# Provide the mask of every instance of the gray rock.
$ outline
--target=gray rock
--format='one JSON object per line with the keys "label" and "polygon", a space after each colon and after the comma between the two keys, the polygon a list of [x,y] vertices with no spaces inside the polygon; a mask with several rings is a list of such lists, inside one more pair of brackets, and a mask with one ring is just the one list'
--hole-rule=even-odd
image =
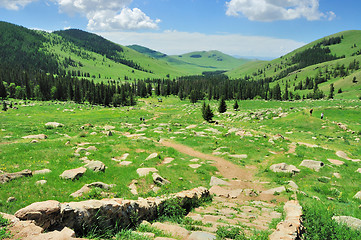
{"label": "gray rock", "polygon": [[156,158],[158,155],[158,153],[153,153],[151,154],[145,159],[146,161],[149,160]]}
{"label": "gray rock", "polygon": [[230,183],[218,178],[214,176],[212,176],[210,182],[210,186],[223,185],[230,185]]}
{"label": "gray rock", "polygon": [[54,122],[49,122],[44,125],[47,127],[52,128],[63,127],[64,125],[60,123]]}
{"label": "gray rock", "polygon": [[47,136],[44,134],[39,134],[37,135],[30,135],[22,137],[24,139],[47,139]]}
{"label": "gray rock", "polygon": [[324,166],[324,163],[320,161],[310,160],[303,160],[301,164],[299,165],[302,166],[303,166],[314,170],[318,172],[321,168],[322,167]]}
{"label": "gray rock", "polygon": [[47,180],[40,180],[35,183],[37,185],[43,185],[47,183]]}
{"label": "gray rock", "polygon": [[340,224],[344,224],[353,229],[359,230],[360,232],[361,228],[361,220],[357,218],[349,216],[335,216],[331,218],[336,221],[336,222]]}
{"label": "gray rock", "polygon": [[22,171],[14,173],[6,173],[0,174],[0,183],[5,183],[15,179],[23,177],[32,176],[32,171],[27,169]]}
{"label": "gray rock", "polygon": [[152,176],[154,183],[158,184],[159,185],[165,185],[170,184],[170,181],[169,181],[161,176],[157,173],[153,173]]}
{"label": "gray rock", "polygon": [[37,170],[33,172],[33,175],[47,174],[53,172],[49,169],[43,169],[41,170]]}
{"label": "gray rock", "polygon": [[15,202],[17,199],[14,197],[9,197],[6,202],[8,203],[13,202]]}
{"label": "gray rock", "polygon": [[99,161],[89,161],[84,167],[95,172],[99,172],[100,171],[104,172],[105,170],[105,166],[103,162]]}
{"label": "gray rock", "polygon": [[262,194],[271,194],[280,193],[286,191],[286,188],[284,186],[280,186],[282,187],[279,187],[267,190],[262,192]]}
{"label": "gray rock", "polygon": [[86,172],[86,168],[82,167],[80,167],[76,169],[66,170],[59,176],[63,179],[67,179],[74,180],[78,179]]}
{"label": "gray rock", "polygon": [[293,173],[298,173],[301,171],[298,169],[293,165],[289,165],[285,163],[278,163],[280,164],[275,164],[271,166],[270,165],[270,170],[274,172]]}
{"label": "gray rock", "polygon": [[212,240],[216,239],[216,236],[213,234],[207,232],[195,231],[197,232],[192,232],[190,236],[186,239],[189,240]]}
{"label": "gray rock", "polygon": [[158,172],[158,170],[154,168],[140,168],[136,170],[138,171],[137,172],[140,177],[148,175],[150,172]]}

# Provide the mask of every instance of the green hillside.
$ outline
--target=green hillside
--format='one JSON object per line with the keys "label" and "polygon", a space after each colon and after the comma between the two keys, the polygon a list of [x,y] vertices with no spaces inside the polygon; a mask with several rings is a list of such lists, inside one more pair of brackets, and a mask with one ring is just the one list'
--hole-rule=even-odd
{"label": "green hillside", "polygon": [[142,46],[136,45],[127,46],[141,53],[156,59],[160,59],[165,61],[169,64],[177,68],[189,73],[194,74],[201,74],[202,72],[213,71],[224,71],[233,69],[238,67],[250,61],[251,60],[245,59],[238,59],[218,51],[205,51],[193,52],[181,55],[173,55],[169,56],[163,53]]}
{"label": "green hillside", "polygon": [[256,62],[253,64],[246,64],[226,73],[231,78],[244,78],[253,80],[268,79],[271,83],[271,87],[279,83],[283,91],[287,83],[291,91],[298,93],[302,96],[307,94],[312,91],[312,87],[301,90],[296,87],[303,83],[303,88],[307,78],[318,81],[321,90],[328,94],[331,82],[337,91],[341,88],[342,93],[336,94],[335,98],[353,98],[361,96],[361,85],[359,80],[361,76],[359,65],[361,58],[361,31],[352,30],[342,32],[328,36],[310,43],[286,55],[272,61]]}

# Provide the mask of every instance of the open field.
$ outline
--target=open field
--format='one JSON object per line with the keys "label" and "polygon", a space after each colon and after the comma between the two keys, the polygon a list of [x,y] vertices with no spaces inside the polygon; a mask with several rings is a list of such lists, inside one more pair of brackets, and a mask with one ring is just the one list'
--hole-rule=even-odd
{"label": "open field", "polygon": [[[332,210],[332,215],[345,215],[361,218],[361,214],[358,207],[361,201],[352,197],[359,191],[360,173],[355,171],[361,166],[357,159],[361,158],[360,140],[361,130],[361,110],[359,101],[351,100],[280,102],[274,101],[239,101],[240,111],[230,109],[234,102],[228,102],[228,111],[223,114],[215,113],[215,123],[207,123],[203,121],[200,111],[202,103],[191,104],[173,97],[169,97],[160,102],[155,98],[140,99],[136,107],[110,108],[59,102],[19,102],[18,109],[10,109],[0,114],[0,171],[11,173],[27,169],[34,171],[48,168],[52,172],[18,179],[0,185],[0,212],[12,213],[32,203],[52,199],[62,202],[77,201],[94,198],[112,197],[134,199],[171,193],[202,186],[209,188],[211,176],[233,180],[238,179],[241,183],[238,187],[246,188],[247,182],[252,183],[251,188],[261,191],[281,186],[288,186],[288,181],[293,180],[299,187],[298,197],[302,204],[320,204]],[[104,172],[86,171],[82,177],[75,181],[60,179],[59,175],[66,170],[81,167],[88,160],[97,160],[103,162],[107,168]],[[154,192],[152,176],[138,177],[137,168],[155,167],[160,175],[171,182]],[[70,194],[80,189],[84,185],[92,182],[102,182],[108,184],[117,184],[112,189],[103,191],[93,191],[80,197],[72,198]],[[294,198],[291,190],[259,199],[278,208],[287,200]],[[295,175],[270,172],[269,167],[277,163],[285,163],[294,165],[302,171]],[[216,156],[239,166],[239,174],[234,176],[217,164]],[[318,172],[298,165],[305,159],[321,161],[325,164]],[[35,142],[21,137],[43,133],[49,138]],[[127,166],[122,166],[119,161],[111,160],[126,153],[130,154],[125,161],[132,162]],[[56,128],[44,126],[48,122],[59,122],[65,126]],[[135,180],[138,194],[134,196],[128,186]],[[77,148],[94,146],[97,150],[76,152]],[[338,150],[346,152],[349,161],[336,154]],[[334,165],[328,159],[342,161],[343,165]],[[45,185],[35,185],[38,180],[48,180]],[[144,160],[152,153],[158,154],[154,159]],[[213,111],[217,108],[218,102],[210,102]],[[238,201],[239,207],[246,205],[244,199]],[[175,158],[171,163],[164,162],[165,158]],[[17,201],[7,202],[8,197],[14,197]],[[310,108],[314,108],[313,117],[309,113]],[[245,230],[249,231],[250,227],[241,224]],[[321,111],[326,116],[320,120]],[[193,164],[198,164],[197,168],[189,167]],[[337,123],[342,123],[345,127],[341,128]],[[106,136],[110,129],[112,136]],[[251,175],[244,174],[252,171]]]}

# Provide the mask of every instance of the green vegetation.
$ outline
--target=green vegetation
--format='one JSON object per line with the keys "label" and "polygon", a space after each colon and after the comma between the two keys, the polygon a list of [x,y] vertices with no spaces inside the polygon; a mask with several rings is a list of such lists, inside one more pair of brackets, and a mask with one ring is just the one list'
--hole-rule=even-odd
{"label": "green vegetation", "polygon": [[8,228],[7,228],[9,224],[9,221],[3,218],[1,214],[0,215],[0,240],[3,239],[12,237],[10,236],[12,235],[8,232]]}

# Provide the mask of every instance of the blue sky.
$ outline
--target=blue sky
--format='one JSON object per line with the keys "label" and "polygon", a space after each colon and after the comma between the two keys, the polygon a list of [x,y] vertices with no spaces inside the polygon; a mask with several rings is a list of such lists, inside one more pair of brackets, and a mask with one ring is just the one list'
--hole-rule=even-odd
{"label": "blue sky", "polygon": [[322,37],[341,31],[354,29],[359,30],[361,21],[361,0],[211,0],[0,0],[0,20],[17,24],[28,28],[45,30],[50,31],[71,28],[76,28],[99,34],[108,39],[123,45],[139,44],[169,54],[180,54],[197,50],[219,50],[231,55],[252,57],[271,58],[276,58],[305,44]]}

